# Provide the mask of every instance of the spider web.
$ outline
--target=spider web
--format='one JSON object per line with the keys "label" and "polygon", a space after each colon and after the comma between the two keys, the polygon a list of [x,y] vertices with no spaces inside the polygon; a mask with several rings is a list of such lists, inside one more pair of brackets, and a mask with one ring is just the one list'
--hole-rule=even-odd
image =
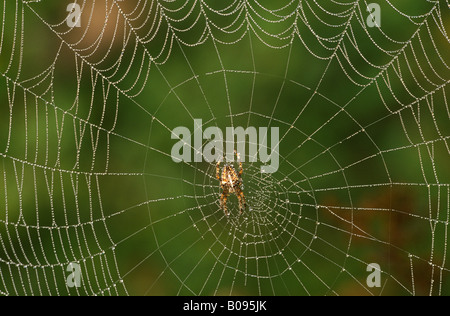
{"label": "spider web", "polygon": [[[382,25],[370,28],[367,24],[367,1],[202,1],[73,1],[81,7],[80,27],[69,28],[66,22],[68,1],[1,1],[0,73],[1,125],[0,152],[0,295],[331,295],[362,294],[441,295],[450,293],[447,243],[450,209],[449,118],[449,1],[380,1]],[[171,157],[171,131],[179,125],[192,129],[194,119],[203,119],[203,127],[279,127],[280,168],[273,174],[260,173],[260,163],[243,162],[244,191],[249,208],[240,216],[236,196],[228,198],[229,218],[220,207],[220,187],[215,176],[215,164],[187,162],[175,164]],[[68,264],[77,263],[82,267],[81,287],[69,288],[66,283]],[[369,287],[366,280],[369,263],[380,264],[382,287]]]}

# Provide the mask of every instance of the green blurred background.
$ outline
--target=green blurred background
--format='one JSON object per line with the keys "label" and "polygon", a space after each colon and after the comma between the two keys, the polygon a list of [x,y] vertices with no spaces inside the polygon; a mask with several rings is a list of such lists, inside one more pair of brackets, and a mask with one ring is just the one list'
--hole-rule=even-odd
{"label": "green blurred background", "polygon": [[[447,1],[436,2],[399,0],[394,3],[379,1],[382,24],[380,29],[366,27],[368,1],[235,1],[77,1],[82,10],[81,27],[70,29],[66,23],[68,1],[13,1],[1,3],[0,84],[0,272],[0,295],[299,295],[450,295],[447,244],[447,230],[450,212],[449,115],[449,10]],[[204,129],[210,126],[276,127],[280,128],[280,168],[275,174],[260,174],[260,163],[244,163],[244,191],[250,208],[239,217],[237,197],[229,197],[230,217],[226,218],[219,206],[220,190],[214,163],[174,163],[170,156],[172,146],[171,131],[181,125],[193,130],[193,118],[203,119]],[[82,287],[66,287],[67,266],[74,261],[82,266]],[[380,264],[382,288],[369,288],[366,283],[368,263]]]}

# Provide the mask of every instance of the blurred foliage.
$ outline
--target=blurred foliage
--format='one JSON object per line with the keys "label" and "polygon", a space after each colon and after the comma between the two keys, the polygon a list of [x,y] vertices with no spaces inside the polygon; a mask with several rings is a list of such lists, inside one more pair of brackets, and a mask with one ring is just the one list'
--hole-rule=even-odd
{"label": "blurred foliage", "polygon": [[[199,2],[193,7],[182,2],[127,1],[83,1],[82,28],[70,30],[64,22],[68,1],[19,1],[1,4],[0,89],[0,177],[0,294],[61,294],[236,295],[449,294],[447,236],[450,172],[448,141],[450,130],[447,99],[449,70],[442,67],[442,60],[449,62],[448,40],[435,25],[438,16],[448,35],[450,21],[446,2],[396,0],[394,5],[381,0],[382,30],[361,27],[367,15],[364,1],[354,2],[300,1],[301,15],[278,23],[266,22],[271,14],[260,9],[259,5],[285,14],[299,5],[298,1],[248,1],[247,14],[254,18],[235,34],[220,31],[235,15],[216,16],[208,25],[217,41],[207,38],[202,45],[183,45],[205,39],[203,18],[189,32],[168,32],[160,5],[178,30],[189,28],[201,13]],[[245,194],[252,209],[239,218],[236,197],[230,197],[230,219],[218,208],[220,192],[213,163],[174,163],[169,154],[174,143],[169,132],[179,125],[193,130],[193,118],[201,118],[205,126],[276,126],[284,136],[280,146],[281,166],[274,175],[260,175],[258,164],[244,163]],[[69,290],[65,285],[67,263],[80,262],[83,267],[83,288]],[[382,265],[383,289],[368,289],[365,283],[367,264],[373,262]],[[224,9],[233,1],[205,1],[211,8]],[[228,31],[245,21],[245,12],[241,15]],[[295,21],[299,35],[288,36]],[[151,32],[151,26],[160,21],[160,32]],[[268,36],[265,32],[280,33],[279,39]],[[332,39],[320,43],[316,37]]]}

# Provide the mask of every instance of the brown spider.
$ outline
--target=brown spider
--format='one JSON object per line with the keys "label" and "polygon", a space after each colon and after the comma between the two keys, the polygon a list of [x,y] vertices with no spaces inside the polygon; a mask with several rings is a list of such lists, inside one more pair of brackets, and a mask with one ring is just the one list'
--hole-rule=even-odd
{"label": "brown spider", "polygon": [[222,191],[220,198],[220,206],[224,211],[225,215],[228,216],[227,204],[227,200],[229,195],[235,193],[239,201],[240,215],[247,206],[242,188],[242,179],[243,169],[239,154],[235,151],[236,156],[239,162],[240,169],[238,174],[235,169],[232,165],[228,164],[224,166],[220,174],[220,166],[221,160],[218,161],[216,165],[216,177],[220,182],[221,187]]}

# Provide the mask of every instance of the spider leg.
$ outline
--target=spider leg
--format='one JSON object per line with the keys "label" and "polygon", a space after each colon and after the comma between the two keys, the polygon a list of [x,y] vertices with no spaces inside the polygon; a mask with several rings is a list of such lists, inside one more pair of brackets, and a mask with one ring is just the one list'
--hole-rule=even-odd
{"label": "spider leg", "polygon": [[236,194],[238,198],[239,202],[240,213],[242,214],[243,210],[245,210],[247,207],[246,200],[245,202],[245,197],[244,193],[240,187],[236,187],[235,190]]}
{"label": "spider leg", "polygon": [[237,159],[239,163],[240,170],[239,171],[239,177],[241,177],[243,173],[243,168],[242,163],[240,158],[240,154],[235,150],[235,152]]}
{"label": "spider leg", "polygon": [[219,159],[216,165],[216,177],[219,181],[221,180],[220,173],[220,163],[221,163]]}
{"label": "spider leg", "polygon": [[227,201],[229,194],[228,190],[226,189],[224,189],[221,195],[220,200],[220,206],[223,210],[226,216],[228,216]]}

